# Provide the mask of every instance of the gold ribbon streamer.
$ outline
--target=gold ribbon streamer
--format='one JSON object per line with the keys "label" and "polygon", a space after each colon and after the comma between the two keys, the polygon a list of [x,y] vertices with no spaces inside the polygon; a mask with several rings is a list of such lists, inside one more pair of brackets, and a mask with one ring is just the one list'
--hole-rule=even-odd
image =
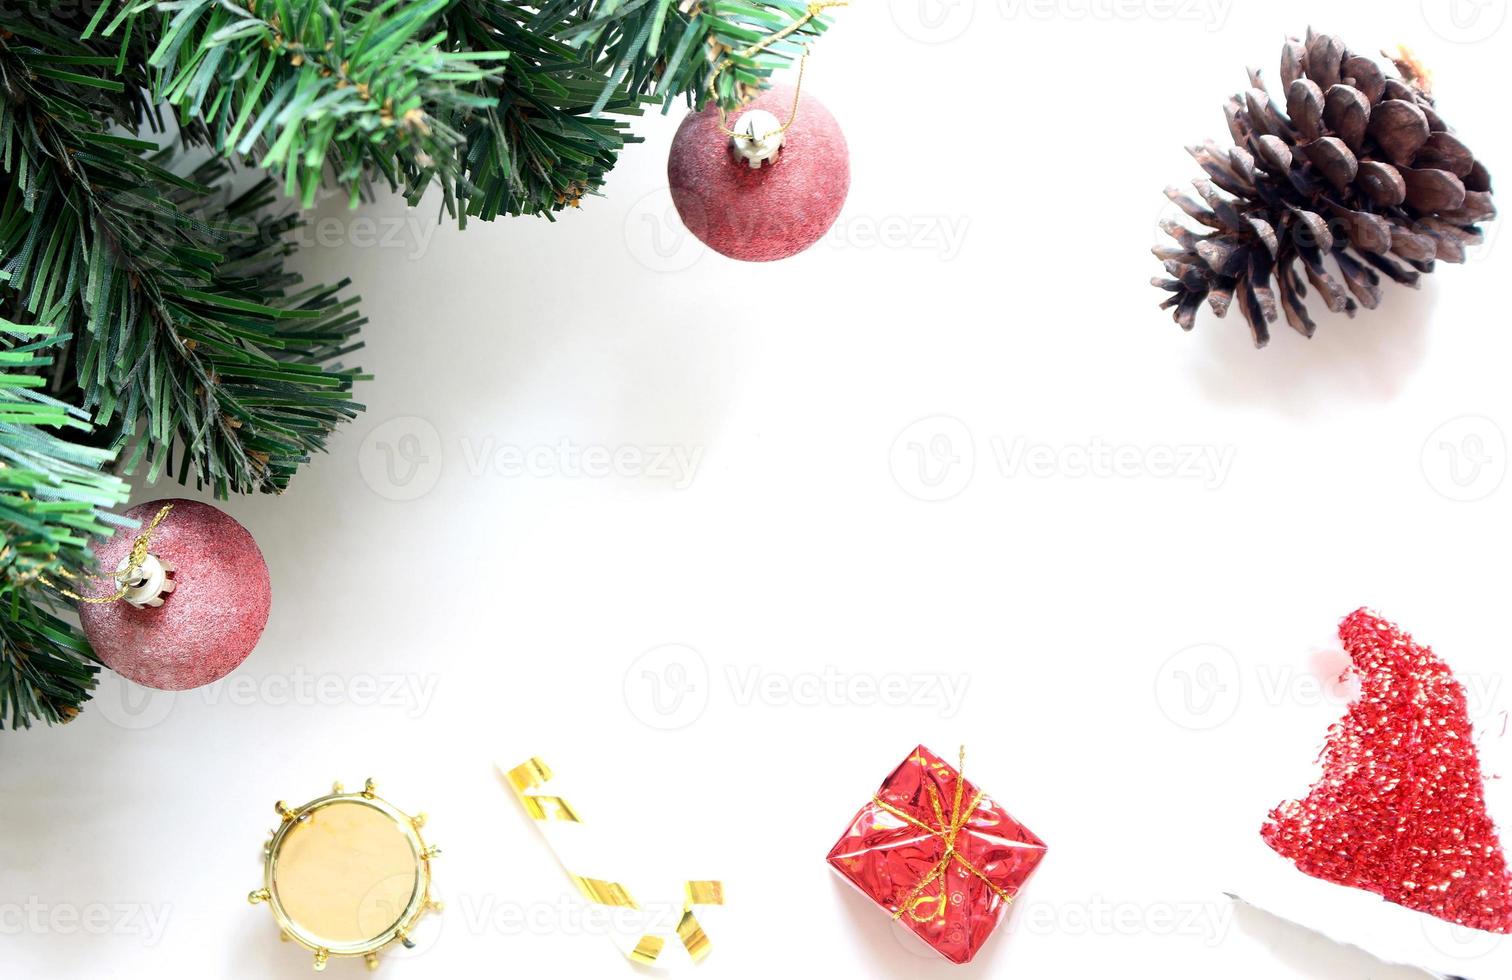
{"label": "gold ribbon streamer", "polygon": [[[847,6],[849,0],[815,0],[808,5],[806,13],[785,27],[734,54],[723,58],[710,76],[709,89],[718,104],[716,84],[720,74],[734,63],[735,58],[750,58],[801,29],[829,8]],[[808,50],[806,44],[799,65],[799,72],[788,120],[777,129],[758,137],[753,134],[740,134],[729,129],[726,124],[726,109],[720,104],[718,110],[718,126],[722,134],[732,138],[761,141],[785,132],[796,120]]]}
{"label": "gold ribbon streamer", "polygon": [[[505,773],[506,781],[528,814],[536,821],[559,820],[572,823],[582,823],[581,818],[563,797],[529,792],[543,786],[552,779],[552,771],[540,758],[532,758]],[[675,933],[694,963],[702,961],[711,950],[711,942],[693,912],[695,906],[724,905],[722,883],[714,880],[684,882],[685,902]],[[640,908],[623,884],[579,875],[566,866],[553,847],[553,852],[578,891],[589,902],[610,907],[636,909]],[[653,964],[664,949],[665,937],[646,933],[626,955],[632,960],[645,965]]]}
{"label": "gold ribbon streamer", "polygon": [[[937,916],[943,918],[948,901],[948,890],[943,880],[954,861],[978,878],[1006,903],[1013,903],[1014,897],[1000,888],[980,870],[956,851],[955,844],[958,835],[978,809],[984,796],[979,790],[968,805],[963,808],[965,748],[960,750],[956,787],[950,817],[946,818],[940,798],[932,783],[925,783],[938,826],[932,827],[886,802],[878,794],[873,797],[874,803],[909,824],[942,840],[945,847],[940,861],[914,888],[895,913],[893,918],[900,919],[905,914],[916,921],[923,922]],[[936,880],[941,880],[940,894],[934,897],[925,897],[922,892]],[[934,906],[934,911],[921,915],[919,910]],[[924,757],[915,755],[916,759],[923,765]]]}
{"label": "gold ribbon streamer", "polygon": [[106,596],[81,596],[65,588],[58,588],[62,594],[77,601],[90,604],[105,604],[118,601],[126,596],[129,590],[127,585],[133,578],[149,554],[151,536],[172,509],[173,504],[166,504],[160,510],[148,526],[141,531],[134,540],[126,568],[106,576],[114,579],[119,583],[114,594]]}

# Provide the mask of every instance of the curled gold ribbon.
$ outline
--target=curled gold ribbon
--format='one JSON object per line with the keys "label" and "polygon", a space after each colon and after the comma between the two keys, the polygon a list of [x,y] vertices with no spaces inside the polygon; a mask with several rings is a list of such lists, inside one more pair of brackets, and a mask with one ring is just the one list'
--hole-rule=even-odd
{"label": "curled gold ribbon", "polygon": [[[979,879],[1007,904],[1015,899],[989,879],[986,874],[962,856],[955,847],[957,837],[981,804],[984,794],[978,791],[967,806],[962,807],[965,783],[964,774],[965,748],[960,749],[956,787],[950,815],[947,819],[938,793],[930,782],[925,784],[938,826],[932,827],[886,802],[879,794],[873,796],[873,803],[909,824],[940,839],[945,845],[940,861],[913,889],[894,914],[896,920],[906,914],[915,921],[924,922],[936,917],[943,918],[949,900],[944,878],[953,863],[957,863]],[[925,896],[924,892],[936,879],[941,881],[939,896]],[[923,765],[925,759],[917,755],[912,758]],[[922,915],[920,911],[933,907],[932,911]]]}
{"label": "curled gold ribbon", "polygon": [[[552,771],[540,758],[532,758],[505,773],[506,781],[528,814],[536,821],[558,820],[573,823],[583,823],[574,808],[562,797],[534,792],[552,779]],[[685,881],[685,900],[676,931],[677,937],[695,963],[702,961],[711,950],[711,942],[693,912],[695,906],[723,905],[723,889],[720,880]],[[553,852],[578,891],[589,902],[610,907],[640,909],[624,884],[579,875],[565,864],[553,847]],[[645,965],[655,963],[665,946],[665,937],[646,933],[626,955],[633,961]]]}

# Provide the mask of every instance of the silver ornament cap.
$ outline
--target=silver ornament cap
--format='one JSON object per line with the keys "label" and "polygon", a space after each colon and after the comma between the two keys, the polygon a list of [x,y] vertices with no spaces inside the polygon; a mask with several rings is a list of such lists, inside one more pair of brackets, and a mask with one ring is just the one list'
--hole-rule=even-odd
{"label": "silver ornament cap", "polygon": [[166,595],[174,591],[175,585],[170,576],[174,570],[172,565],[149,553],[134,571],[130,567],[131,555],[124,557],[116,569],[116,577],[125,593],[120,598],[137,608],[154,608],[162,606]]}
{"label": "silver ornament cap", "polygon": [[776,161],[784,142],[783,125],[773,114],[764,110],[752,109],[741,115],[731,129],[736,135],[730,139],[731,150],[737,160],[754,170]]}

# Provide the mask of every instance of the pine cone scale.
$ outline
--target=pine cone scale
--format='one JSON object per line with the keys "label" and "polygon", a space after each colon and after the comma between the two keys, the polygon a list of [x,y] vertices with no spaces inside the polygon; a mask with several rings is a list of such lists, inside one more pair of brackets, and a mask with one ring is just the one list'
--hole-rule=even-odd
{"label": "pine cone scale", "polygon": [[1371,115],[1370,105],[1363,93],[1349,85],[1336,84],[1327,91],[1324,101],[1323,122],[1338,135],[1353,154],[1360,151]]}
{"label": "pine cone scale", "polygon": [[1464,204],[1466,193],[1463,183],[1451,173],[1441,170],[1425,170],[1405,169],[1403,175],[1407,189],[1407,204],[1421,211],[1430,212],[1453,212],[1459,210]]}
{"label": "pine cone scale", "polygon": [[1406,183],[1400,171],[1391,165],[1376,161],[1368,161],[1361,166],[1358,178],[1363,191],[1377,204],[1388,208],[1400,205],[1406,201]]}
{"label": "pine cone scale", "polygon": [[1447,132],[1436,132],[1431,134],[1417,155],[1416,164],[1420,167],[1446,170],[1461,178],[1468,177],[1474,168],[1475,162],[1474,155],[1462,141]]}
{"label": "pine cone scale", "polygon": [[1421,148],[1426,144],[1432,132],[1426,116],[1418,106],[1399,99],[1389,99],[1380,103],[1371,114],[1370,133],[1388,156],[1391,163],[1399,167],[1410,166]]}

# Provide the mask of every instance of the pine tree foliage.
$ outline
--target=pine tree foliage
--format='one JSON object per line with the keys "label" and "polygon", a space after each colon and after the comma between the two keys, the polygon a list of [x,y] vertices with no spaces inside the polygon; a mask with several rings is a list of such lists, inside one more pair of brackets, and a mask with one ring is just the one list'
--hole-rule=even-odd
{"label": "pine tree foliage", "polygon": [[387,1],[367,10],[357,3],[298,4],[285,0],[249,1],[245,8],[213,0],[186,0],[126,7],[102,32],[111,35],[134,16],[158,21],[136,27],[159,38],[148,62],[154,97],[178,108],[184,121],[204,124],[220,154],[246,156],[256,148],[260,165],[283,175],[286,191],[311,207],[327,172],[355,192],[364,174],[380,173],[395,185],[424,185],[431,173],[456,173],[464,137],[446,121],[486,110],[492,102],[481,81],[495,87],[503,52],[446,51],[434,21],[449,0]]}
{"label": "pine tree foliage", "polygon": [[[810,14],[809,4],[792,0],[677,2],[670,0],[581,0],[530,6],[486,0],[461,0],[449,7],[441,23],[472,50],[497,43],[510,55],[496,107],[466,124],[469,152],[463,176],[464,212],[489,220],[499,214],[538,214],[576,205],[584,195],[596,193],[626,143],[637,141],[625,120],[656,104],[665,113],[681,101],[700,109],[714,99],[730,109],[769,84],[773,73],[797,60],[807,43],[828,27],[826,19],[816,16],[790,37],[749,57],[739,52]],[[717,66],[728,59],[730,67],[719,73],[717,92],[709,87]]]}
{"label": "pine tree foliage", "polygon": [[[115,473],[153,481],[166,474],[217,493],[280,492],[340,423],[356,415],[354,356],[363,319],[346,284],[306,286],[286,268],[300,209],[312,205],[323,187],[340,188],[354,204],[374,187],[389,187],[416,205],[429,190],[458,223],[507,215],[551,215],[597,193],[647,108],[735,106],[800,56],[827,21],[797,0],[212,0],[0,0],[0,597],[0,728],[67,720],[88,697],[98,666],[66,612],[65,583],[92,571],[89,540],[113,531],[128,489]],[[248,190],[235,167],[265,172]],[[788,37],[744,53],[799,21]]]}
{"label": "pine tree foliage", "polygon": [[124,482],[100,470],[113,457],[110,451],[73,442],[63,434],[89,431],[88,414],[43,394],[44,371],[53,365],[53,353],[68,339],[46,329],[25,328],[0,320],[0,468],[0,530],[5,536],[0,551],[0,728],[26,726],[35,717],[52,723],[70,718],[92,687],[98,669],[84,639],[55,613],[58,586],[83,575],[92,564],[87,548],[90,537],[111,533],[119,523],[108,510],[125,502],[129,489]]}
{"label": "pine tree foliage", "polygon": [[124,94],[126,83],[112,76],[114,62],[97,54],[62,55],[18,36],[1,41],[0,164],[5,180],[0,239],[5,315],[16,322],[51,325],[69,335],[69,373],[58,380],[63,393],[76,390],[97,425],[112,434],[129,473],[144,465],[150,481],[179,453],[177,476],[210,485],[218,493],[280,490],[338,422],[356,413],[350,390],[357,372],[331,366],[350,350],[360,319],[335,287],[302,288],[282,267],[293,218],[269,216],[266,184],[233,198],[225,191],[226,164],[216,158],[185,177],[167,167],[171,154],[152,142],[118,134],[105,125],[113,104],[95,92]]}
{"label": "pine tree foliage", "polygon": [[[287,191],[312,204],[323,174],[330,174],[356,197],[365,178],[380,178],[415,202],[433,183],[442,189],[447,208],[460,218],[549,213],[596,191],[631,136],[627,120],[653,103],[667,110],[681,97],[700,108],[712,98],[733,107],[803,51],[803,45],[827,25],[817,16],[788,38],[749,57],[739,52],[810,13],[808,4],[791,1],[681,3],[670,0],[580,0],[532,5],[494,0],[392,0],[373,6],[348,0],[316,4],[277,0],[186,0],[127,5],[107,23],[101,13],[91,34],[160,37],[149,59],[154,97],[177,108],[183,120],[205,122],[218,153],[249,157],[282,175]],[[710,89],[714,66],[728,57],[731,63]]]}

